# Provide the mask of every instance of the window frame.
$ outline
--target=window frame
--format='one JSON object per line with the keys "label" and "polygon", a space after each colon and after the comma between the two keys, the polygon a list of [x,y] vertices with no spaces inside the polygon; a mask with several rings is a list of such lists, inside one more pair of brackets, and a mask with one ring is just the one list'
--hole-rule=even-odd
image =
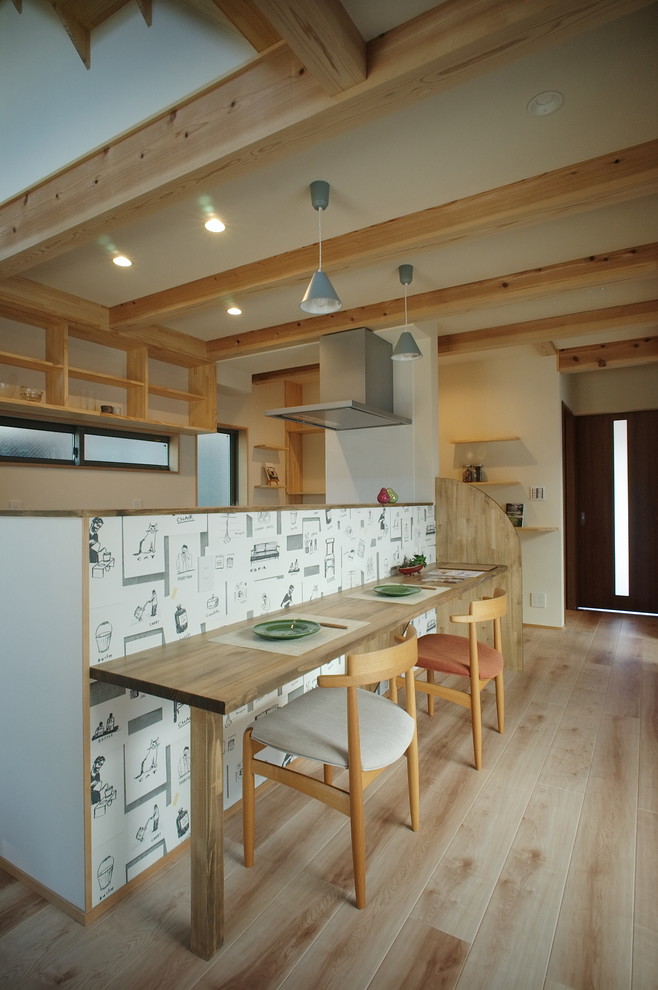
{"label": "window frame", "polygon": [[[67,434],[73,436],[73,455],[72,459],[22,457],[13,455],[9,456],[0,453],[0,464],[9,464],[31,466],[78,468],[110,470],[124,470],[173,473],[178,470],[178,450],[175,437],[169,434],[149,433],[143,431],[119,430],[66,422],[44,421],[4,416],[0,416],[0,426],[20,429]],[[99,460],[85,458],[85,435],[110,437],[118,440],[127,439],[134,439],[167,444],[167,464],[163,465],[114,460]]]}

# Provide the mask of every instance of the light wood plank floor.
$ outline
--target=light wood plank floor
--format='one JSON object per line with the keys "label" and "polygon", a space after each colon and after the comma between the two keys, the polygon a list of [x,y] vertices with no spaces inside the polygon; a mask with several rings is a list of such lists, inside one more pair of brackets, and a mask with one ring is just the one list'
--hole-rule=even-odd
{"label": "light wood plank floor", "polygon": [[142,885],[98,921],[85,929],[0,870],[0,986],[14,989],[43,987],[182,990],[277,988],[284,990],[472,990],[482,987],[512,990],[657,990],[658,979],[658,618],[570,612],[564,630],[532,628],[525,631],[526,671],[507,674],[507,733],[495,732],[492,687],[485,692],[484,770],[473,771],[468,712],[442,702],[431,720],[423,710],[419,716],[422,830],[414,835],[407,826],[406,777],[402,764],[383,774],[367,793],[368,908],[360,912],[353,906],[348,823],[340,815],[284,788],[272,788],[258,799],[256,866],[247,872],[241,864],[240,817],[228,820],[226,850],[228,912],[226,943],[212,961],[204,962],[189,952],[189,863],[186,853]]}

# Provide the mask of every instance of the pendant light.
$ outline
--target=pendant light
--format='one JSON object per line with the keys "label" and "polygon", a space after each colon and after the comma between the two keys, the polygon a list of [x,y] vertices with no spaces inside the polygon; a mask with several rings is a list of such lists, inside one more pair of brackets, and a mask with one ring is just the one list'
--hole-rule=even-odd
{"label": "pendant light", "polygon": [[322,230],[321,225],[322,211],[327,208],[329,199],[329,184],[322,180],[315,180],[310,184],[311,202],[314,209],[318,211],[319,264],[318,269],[313,275],[300,305],[301,310],[314,315],[320,315],[335,312],[342,308],[342,303],[336,293],[329,279],[322,269]]}
{"label": "pendant light", "polygon": [[[391,355],[391,360],[406,361],[421,358],[422,354],[411,332],[406,328],[402,333]],[[404,287],[404,313],[405,327],[408,327],[407,304],[407,286],[412,283],[413,275],[413,266],[409,264],[404,264],[399,266],[398,270],[400,282]]]}

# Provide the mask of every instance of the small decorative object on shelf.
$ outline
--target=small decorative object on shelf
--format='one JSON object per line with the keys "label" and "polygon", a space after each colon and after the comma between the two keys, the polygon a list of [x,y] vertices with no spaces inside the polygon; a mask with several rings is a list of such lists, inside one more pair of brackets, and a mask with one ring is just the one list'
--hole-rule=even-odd
{"label": "small decorative object on shelf", "polygon": [[524,517],[524,503],[506,503],[506,513],[513,526],[519,528],[523,527]]}
{"label": "small decorative object on shelf", "polygon": [[406,575],[419,574],[423,567],[426,566],[426,557],[422,554],[416,554],[411,557],[405,557],[402,564],[398,568],[399,572]]}
{"label": "small decorative object on shelf", "polygon": [[271,464],[265,464],[264,467],[266,477],[267,485],[277,487],[279,484],[279,477],[278,472],[275,466]]}
{"label": "small decorative object on shelf", "polygon": [[389,493],[387,488],[383,487],[380,490],[377,496],[377,501],[382,504],[386,504],[390,503],[390,498]]}
{"label": "small decorative object on shelf", "polygon": [[473,481],[473,465],[464,465],[463,470],[462,478],[463,482],[469,483]]}

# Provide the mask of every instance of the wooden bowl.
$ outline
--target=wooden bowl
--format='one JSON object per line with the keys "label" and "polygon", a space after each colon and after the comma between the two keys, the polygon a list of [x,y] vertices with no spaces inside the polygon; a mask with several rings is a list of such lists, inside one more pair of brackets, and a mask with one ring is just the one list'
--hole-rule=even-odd
{"label": "wooden bowl", "polygon": [[409,575],[418,574],[423,568],[422,564],[406,567],[398,567],[399,572],[405,575]]}

